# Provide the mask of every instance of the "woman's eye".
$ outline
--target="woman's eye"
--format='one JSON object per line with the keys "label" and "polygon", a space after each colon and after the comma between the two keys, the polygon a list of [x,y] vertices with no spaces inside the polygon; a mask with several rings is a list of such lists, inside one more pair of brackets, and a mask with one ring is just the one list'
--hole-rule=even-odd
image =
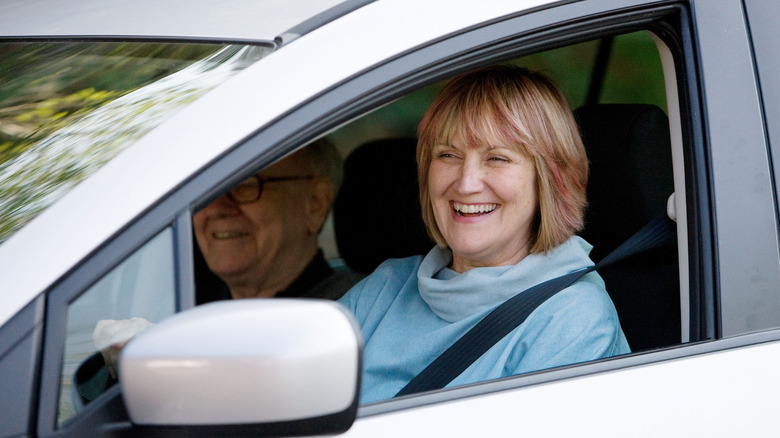
{"label": "woman's eye", "polygon": [[492,156],[488,159],[491,161],[500,162],[509,162],[509,159],[505,157],[501,156]]}

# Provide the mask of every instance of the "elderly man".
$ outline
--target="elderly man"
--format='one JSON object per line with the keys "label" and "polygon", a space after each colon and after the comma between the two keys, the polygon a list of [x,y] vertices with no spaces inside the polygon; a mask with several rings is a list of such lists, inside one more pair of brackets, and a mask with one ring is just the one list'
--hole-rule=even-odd
{"label": "elderly man", "polygon": [[[325,140],[319,140],[244,181],[193,215],[193,227],[198,245],[207,266],[223,283],[196,278],[198,304],[222,299],[268,297],[305,297],[338,299],[363,277],[355,273],[334,271],[328,264],[318,246],[317,240],[341,181],[341,162],[335,147]],[[153,325],[141,317],[118,321],[106,320],[98,322],[93,334],[96,347],[102,354],[111,383],[90,384],[97,374],[80,378],[77,383],[83,396],[90,399],[103,392],[116,378],[119,353],[130,338]]]}
{"label": "elderly man", "polygon": [[[317,238],[327,217],[341,178],[341,162],[334,146],[325,140],[319,140],[244,181],[193,215],[193,224],[196,240],[209,269],[226,283],[231,298],[270,297],[312,297],[337,299],[361,278],[356,274],[338,273],[329,267],[318,247]],[[222,297],[212,291],[199,291],[198,302],[229,298],[225,292]]]}

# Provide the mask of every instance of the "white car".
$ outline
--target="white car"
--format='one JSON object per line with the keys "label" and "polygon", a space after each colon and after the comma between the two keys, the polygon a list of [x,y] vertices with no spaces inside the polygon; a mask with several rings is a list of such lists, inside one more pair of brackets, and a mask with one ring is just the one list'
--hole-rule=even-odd
{"label": "white car", "polygon": [[[28,0],[0,2],[0,436],[287,436],[341,434],[352,437],[413,436],[778,436],[774,402],[780,392],[780,253],[777,176],[780,172],[780,10],[772,0],[422,0],[70,1]],[[654,249],[601,270],[633,352],[622,356],[359,405],[362,340],[352,318],[335,303],[316,300],[236,300],[201,305],[204,273],[192,235],[192,214],[248,176],[322,137],[331,140],[346,158],[345,181],[320,241],[331,266],[366,273],[385,258],[419,254],[430,246],[419,223],[413,149],[416,125],[442,81],[459,73],[493,63],[513,63],[544,72],[563,89],[579,120],[592,166],[585,236],[597,261],[659,213],[676,220],[677,245]],[[91,333],[99,320],[142,317],[156,326],[135,337],[122,352],[120,383],[85,394],[81,375],[98,355]]]}

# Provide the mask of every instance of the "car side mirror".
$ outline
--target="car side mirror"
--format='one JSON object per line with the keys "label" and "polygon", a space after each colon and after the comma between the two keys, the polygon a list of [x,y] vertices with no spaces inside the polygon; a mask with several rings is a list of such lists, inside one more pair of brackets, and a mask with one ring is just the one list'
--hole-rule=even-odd
{"label": "car side mirror", "polygon": [[351,315],[337,303],[320,300],[268,299],[247,299],[210,303],[176,314],[137,336],[122,351],[119,362],[119,374],[124,400],[130,419],[136,427],[190,428],[206,434],[249,433],[255,436],[275,436],[313,434],[333,434],[346,431],[354,421],[359,398],[362,350],[363,345],[359,330]]}

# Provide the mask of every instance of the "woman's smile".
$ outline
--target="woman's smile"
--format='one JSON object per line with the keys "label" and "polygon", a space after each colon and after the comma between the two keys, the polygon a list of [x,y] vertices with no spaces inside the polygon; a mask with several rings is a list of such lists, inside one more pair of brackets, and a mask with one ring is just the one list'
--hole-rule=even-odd
{"label": "woman's smile", "polygon": [[458,217],[465,218],[479,218],[486,217],[498,209],[500,205],[496,203],[463,203],[455,201],[449,201],[452,207],[453,215],[456,216],[456,221]]}

